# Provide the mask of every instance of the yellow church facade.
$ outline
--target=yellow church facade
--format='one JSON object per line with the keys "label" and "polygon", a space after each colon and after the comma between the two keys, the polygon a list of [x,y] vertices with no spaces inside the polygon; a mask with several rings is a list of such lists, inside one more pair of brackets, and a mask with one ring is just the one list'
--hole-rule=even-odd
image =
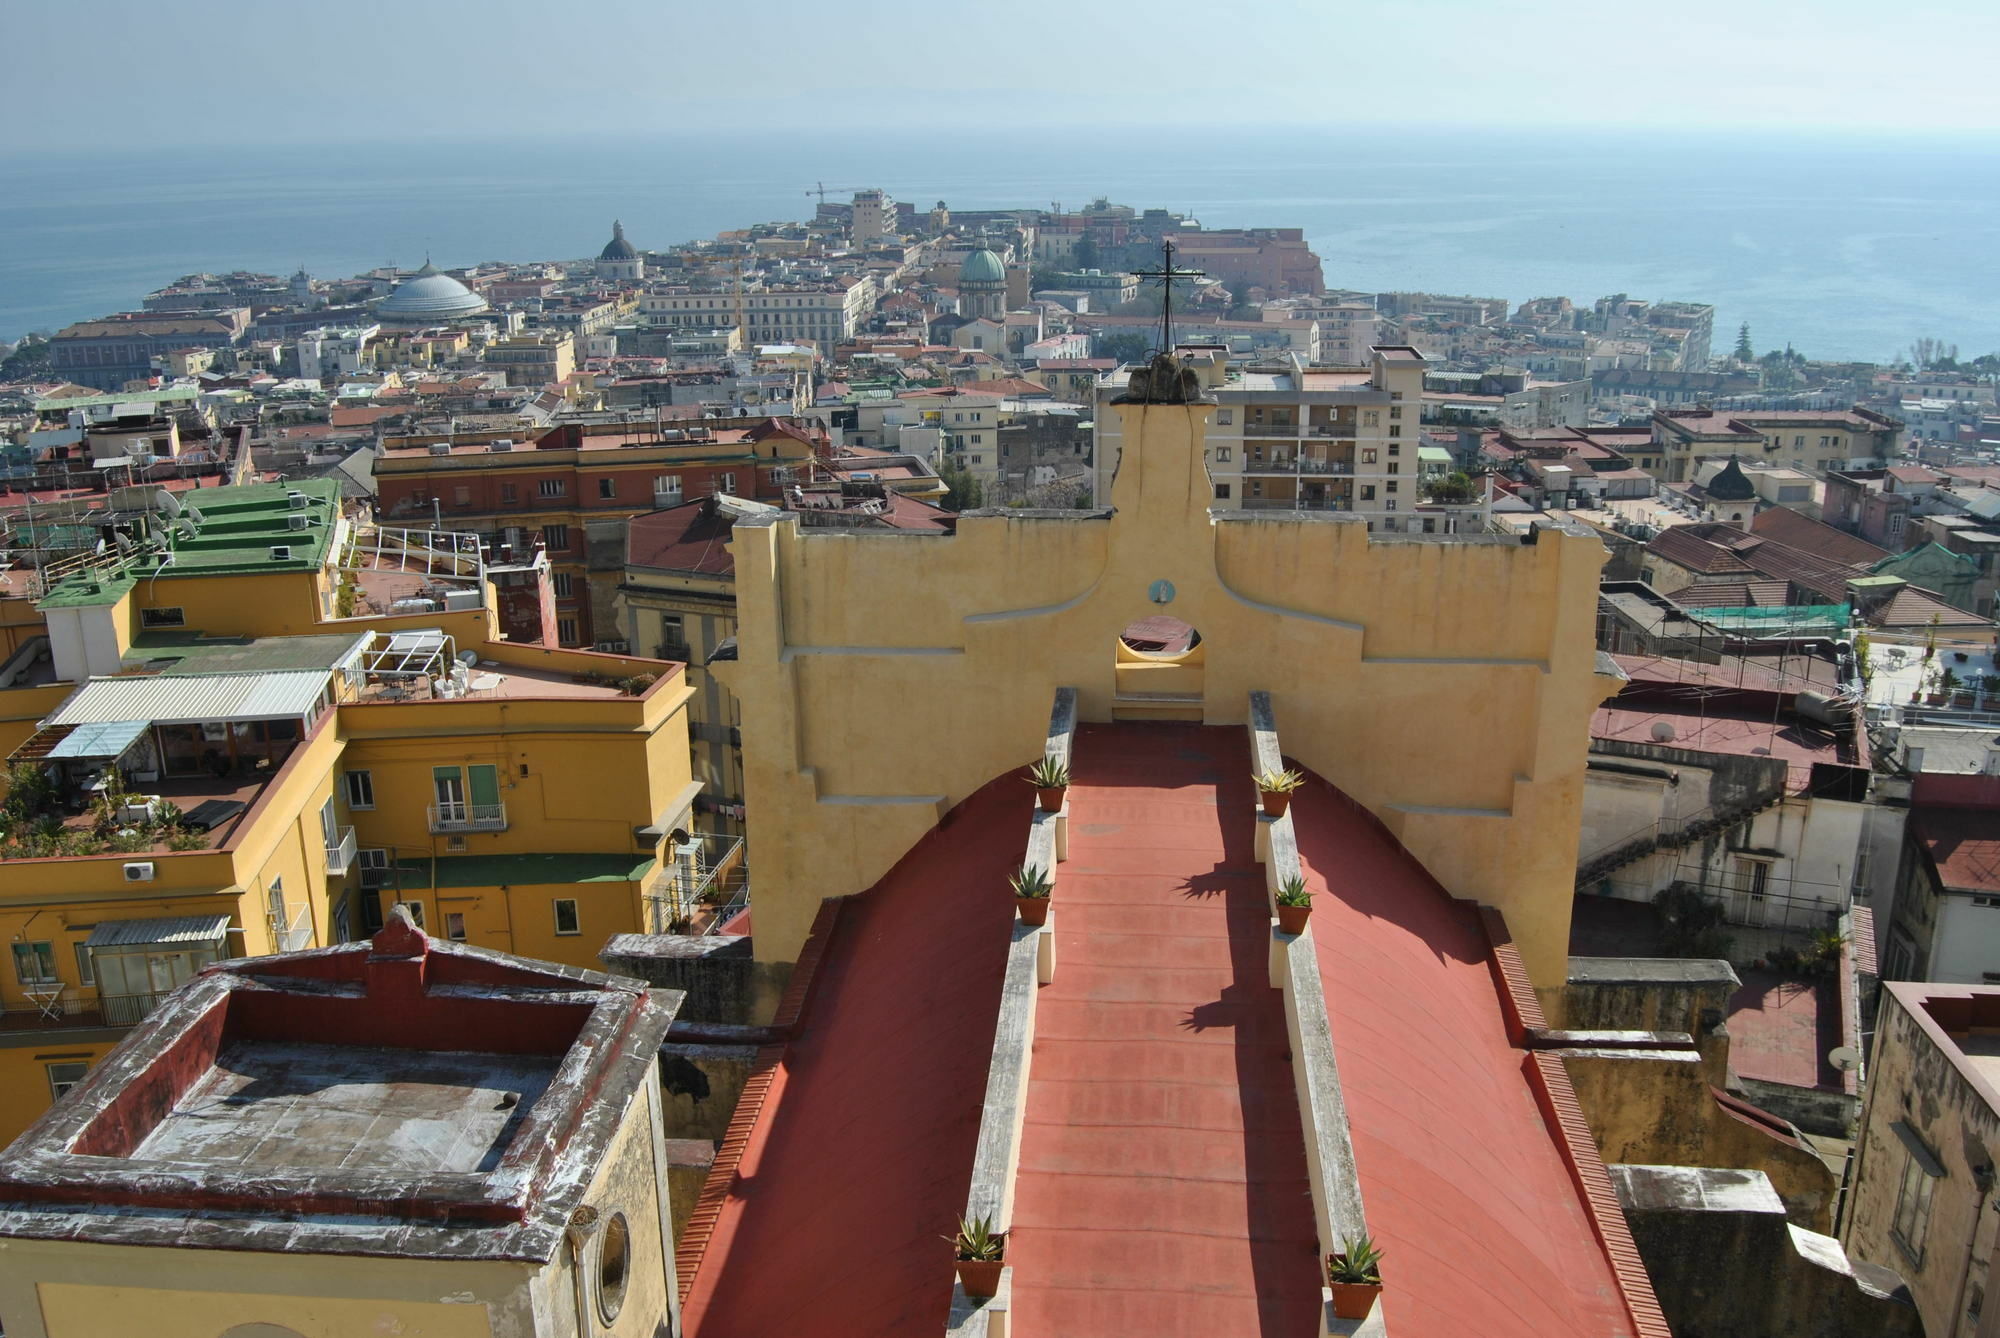
{"label": "yellow church facade", "polygon": [[[1241,725],[1253,690],[1270,692],[1289,754],[1362,804],[1453,893],[1502,910],[1539,991],[1559,989],[1564,976],[1589,716],[1619,681],[1595,654],[1593,624],[1602,543],[1582,531],[1543,529],[1530,536],[1374,536],[1359,518],[1273,511],[1213,512],[1204,435],[1215,407],[1187,394],[1132,396],[1115,405],[1125,446],[1105,513],[970,513],[951,535],[805,531],[782,514],[735,526],[738,659],[714,666],[742,706],[747,809],[787,833],[760,851],[753,915],[757,957],[778,963],[797,957],[821,899],[868,889],[955,805],[994,778],[1041,757],[1053,693],[1071,686],[1083,721],[1171,718]],[[1179,656],[1148,656],[1121,643],[1121,630],[1154,614],[1191,624],[1200,643]],[[1410,349],[1377,350],[1389,376],[1421,385],[1422,359]]]}

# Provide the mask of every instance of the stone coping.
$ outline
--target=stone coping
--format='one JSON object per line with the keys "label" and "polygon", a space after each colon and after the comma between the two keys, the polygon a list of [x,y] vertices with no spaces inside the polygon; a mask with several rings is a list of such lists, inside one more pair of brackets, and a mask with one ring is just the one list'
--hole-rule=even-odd
{"label": "stone coping", "polygon": [[[1321,1256],[1337,1252],[1346,1238],[1366,1232],[1366,1221],[1346,1110],[1339,1077],[1327,1007],[1310,925],[1302,935],[1289,935],[1276,928],[1272,927],[1272,984],[1282,991]],[[1290,810],[1273,820],[1258,809],[1258,853],[1265,866],[1267,891],[1274,901],[1276,890],[1289,878],[1303,876]],[[1248,723],[1253,767],[1258,774],[1284,767],[1270,694],[1254,690],[1250,695]],[[1386,1334],[1379,1304],[1366,1332]],[[1329,1328],[1328,1332],[1355,1332],[1353,1328]]]}

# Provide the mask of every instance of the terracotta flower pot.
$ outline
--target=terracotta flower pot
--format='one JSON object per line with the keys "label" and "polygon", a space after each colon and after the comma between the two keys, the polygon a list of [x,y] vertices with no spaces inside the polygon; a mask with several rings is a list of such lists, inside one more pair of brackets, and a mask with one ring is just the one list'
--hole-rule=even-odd
{"label": "terracotta flower pot", "polygon": [[1015,903],[1021,919],[1026,925],[1039,926],[1046,924],[1051,899],[1046,897],[1038,898],[1016,897]]}
{"label": "terracotta flower pot", "polygon": [[983,1261],[955,1260],[954,1265],[960,1285],[968,1297],[981,1299],[992,1298],[997,1292],[1004,1260]]}
{"label": "terracotta flower pot", "polygon": [[1285,933],[1296,935],[1302,933],[1305,929],[1312,911],[1311,906],[1297,906],[1279,905],[1276,909],[1279,927]]}
{"label": "terracotta flower pot", "polygon": [[1329,1283],[1336,1315],[1343,1319],[1367,1319],[1381,1290],[1381,1283],[1349,1283],[1334,1281]]}
{"label": "terracotta flower pot", "polygon": [[1270,791],[1260,792],[1263,811],[1266,815],[1274,818],[1282,816],[1287,810],[1291,799],[1291,792],[1287,791],[1278,792]]}
{"label": "terracotta flower pot", "polygon": [[1059,812],[1063,805],[1067,787],[1049,787],[1036,789],[1040,809],[1047,812]]}

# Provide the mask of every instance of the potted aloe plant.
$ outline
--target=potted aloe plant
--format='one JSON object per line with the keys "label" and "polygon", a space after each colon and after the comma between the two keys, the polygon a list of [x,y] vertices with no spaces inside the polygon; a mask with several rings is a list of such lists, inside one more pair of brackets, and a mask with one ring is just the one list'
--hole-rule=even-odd
{"label": "potted aloe plant", "polygon": [[1293,792],[1303,784],[1303,776],[1295,770],[1287,768],[1282,770],[1268,771],[1253,778],[1260,793],[1263,811],[1266,815],[1274,818],[1282,816],[1287,809]]}
{"label": "potted aloe plant", "polygon": [[1304,932],[1311,914],[1313,893],[1308,890],[1302,877],[1294,875],[1285,880],[1275,894],[1279,927],[1283,932],[1295,935]]}
{"label": "potted aloe plant", "polygon": [[1341,1252],[1327,1256],[1326,1272],[1336,1314],[1339,1318],[1359,1320],[1368,1317],[1382,1288],[1380,1269],[1382,1254],[1366,1231],[1343,1239]]}
{"label": "potted aloe plant", "polygon": [[955,1268],[960,1286],[968,1297],[982,1299],[993,1297],[997,1292],[1004,1259],[1005,1233],[992,1231],[990,1216],[975,1218],[961,1218],[956,1233],[946,1238],[953,1246]]}
{"label": "potted aloe plant", "polygon": [[1047,756],[1030,768],[1027,781],[1036,788],[1039,805],[1045,812],[1057,812],[1061,810],[1070,780],[1069,768],[1061,761],[1053,756]]}
{"label": "potted aloe plant", "polygon": [[1036,926],[1045,924],[1053,888],[1052,881],[1041,867],[1036,865],[1025,865],[1010,876],[1009,881],[1014,893],[1018,913],[1025,924]]}

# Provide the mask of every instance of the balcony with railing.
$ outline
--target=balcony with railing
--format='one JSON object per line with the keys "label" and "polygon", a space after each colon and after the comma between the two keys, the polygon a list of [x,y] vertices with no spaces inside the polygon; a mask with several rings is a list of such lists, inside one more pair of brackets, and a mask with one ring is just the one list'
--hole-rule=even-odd
{"label": "balcony with railing", "polygon": [[722,833],[703,833],[666,853],[660,872],[646,887],[648,927],[652,933],[713,934],[748,903],[748,876],[742,839]]}
{"label": "balcony with railing", "polygon": [[1344,498],[1310,499],[1278,498],[1243,498],[1240,506],[1247,510],[1338,512],[1350,510],[1352,505]]}
{"label": "balcony with railing", "polygon": [[0,1033],[132,1026],[150,1014],[170,992],[113,995],[69,994],[66,990],[61,997],[47,1001],[18,1005],[10,1004],[0,1010]]}
{"label": "balcony with railing", "polygon": [[1302,425],[1297,422],[1253,422],[1243,424],[1243,435],[1258,437],[1298,437],[1304,434]]}
{"label": "balcony with railing", "polygon": [[1333,460],[1300,454],[1294,455],[1274,453],[1264,460],[1246,459],[1242,468],[1242,473],[1254,475],[1287,475],[1298,474],[1321,475],[1350,475],[1355,471],[1352,462],[1345,460]]}
{"label": "balcony with railing", "polygon": [[338,829],[338,840],[326,847],[328,874],[332,876],[344,875],[353,867],[357,856],[357,840],[354,827],[349,826]]}
{"label": "balcony with railing", "polygon": [[450,801],[427,807],[429,830],[434,834],[505,831],[508,826],[505,803],[479,804],[462,801]]}

